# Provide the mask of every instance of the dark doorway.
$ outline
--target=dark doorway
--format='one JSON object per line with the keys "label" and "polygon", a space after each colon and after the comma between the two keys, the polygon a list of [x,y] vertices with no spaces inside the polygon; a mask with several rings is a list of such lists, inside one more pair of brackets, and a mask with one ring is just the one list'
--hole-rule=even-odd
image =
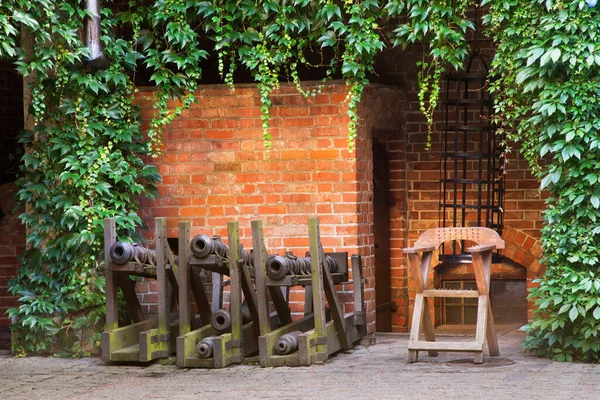
{"label": "dark doorway", "polygon": [[373,178],[374,232],[375,285],[376,293],[376,332],[390,332],[392,327],[392,314],[395,309],[395,305],[391,299],[391,276],[390,253],[390,185],[388,154],[384,145],[378,142],[373,142]]}
{"label": "dark doorway", "polygon": [[22,152],[22,147],[18,142],[18,135],[22,131],[24,126],[23,99],[23,81],[22,76],[15,71],[14,60],[10,59],[0,59],[0,150],[0,185],[9,183],[15,180],[18,169],[19,160]]}

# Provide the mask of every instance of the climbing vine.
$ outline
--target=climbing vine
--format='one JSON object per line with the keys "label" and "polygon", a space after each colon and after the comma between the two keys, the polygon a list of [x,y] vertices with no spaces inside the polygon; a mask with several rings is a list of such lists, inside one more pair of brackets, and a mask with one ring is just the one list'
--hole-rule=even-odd
{"label": "climbing vine", "polygon": [[14,12],[5,21],[23,23],[33,42],[30,52],[4,46],[6,53],[19,53],[18,69],[25,76],[36,76],[31,84],[33,129],[22,134],[20,140],[26,148],[18,181],[18,200],[27,207],[20,218],[29,228],[27,238],[28,250],[21,255],[22,266],[10,284],[10,292],[19,297],[20,307],[9,310],[9,316],[19,319],[13,327],[17,353],[34,353],[83,354],[98,343],[104,320],[104,279],[99,267],[102,242],[102,219],[115,216],[121,234],[132,231],[142,223],[136,212],[138,195],[153,196],[158,175],[154,166],[145,165],[141,157],[149,153],[141,132],[139,117],[133,102],[135,92],[131,72],[136,66],[136,55],[133,42],[114,35],[118,20],[109,8],[103,10],[102,29],[106,55],[112,62],[107,69],[95,72],[86,66],[87,48],[83,46],[80,33],[86,13],[77,1],[63,2],[41,1],[19,11],[20,2],[6,5]]}
{"label": "climbing vine", "polygon": [[[20,218],[29,226],[28,249],[22,256],[23,265],[9,290],[20,298],[20,306],[9,311],[19,322],[14,328],[18,352],[82,354],[97,341],[102,324],[104,283],[100,269],[102,218],[116,216],[120,234],[128,234],[142,223],[136,213],[138,196],[153,196],[158,172],[142,160],[162,151],[161,130],[195,102],[205,64],[215,62],[223,81],[235,91],[236,73],[245,68],[256,82],[260,93],[262,128],[267,149],[270,145],[271,94],[287,79],[308,99],[321,89],[304,90],[300,77],[305,70],[315,69],[325,82],[335,77],[348,81],[349,148],[354,147],[359,120],[358,105],[364,88],[375,71],[375,59],[388,43],[395,46],[422,45],[425,51],[419,65],[419,103],[431,131],[444,70],[460,69],[469,50],[467,35],[475,27],[467,12],[475,6],[486,10],[485,23],[497,46],[492,72],[498,78],[489,84],[496,97],[496,125],[513,140],[521,142],[521,149],[550,195],[542,236],[548,273],[532,291],[539,307],[537,318],[528,326],[527,347],[533,352],[565,360],[599,360],[600,278],[598,274],[600,199],[600,139],[599,104],[600,41],[596,35],[600,16],[594,2],[548,0],[520,1],[380,0],[219,0],[201,1],[175,0],[103,2],[101,39],[110,66],[97,72],[86,63],[88,49],[84,46],[82,28],[87,15],[80,1],[8,0],[0,2],[0,56],[16,57],[19,71],[31,78],[33,129],[20,137],[26,148],[19,181],[19,201],[28,207]],[[135,81],[143,71],[156,87],[153,117],[146,132],[142,130],[135,102]],[[22,50],[18,39],[22,28],[33,41],[33,49]]]}
{"label": "climbing vine", "polygon": [[501,2],[489,1],[490,12],[487,17],[488,28],[498,44],[493,70],[500,79],[492,85],[497,97],[498,124],[506,130],[512,138],[522,143],[523,153],[541,181],[541,186],[550,192],[544,217],[545,225],[541,233],[547,272],[531,292],[538,306],[535,319],[528,326],[525,346],[536,354],[550,356],[558,360],[578,360],[600,361],[600,345],[598,339],[600,324],[600,277],[598,273],[600,244],[600,190],[597,183],[600,179],[600,101],[600,38],[597,31],[600,15],[595,2],[554,0],[526,2],[509,0]]}

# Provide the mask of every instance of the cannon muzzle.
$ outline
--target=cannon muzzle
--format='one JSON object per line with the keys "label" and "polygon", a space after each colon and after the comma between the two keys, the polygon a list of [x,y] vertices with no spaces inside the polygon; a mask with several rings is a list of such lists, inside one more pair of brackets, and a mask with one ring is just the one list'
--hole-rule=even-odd
{"label": "cannon muzzle", "polygon": [[[213,236],[212,238],[204,234],[200,234],[193,237],[190,243],[190,249],[193,255],[199,258],[204,258],[210,255],[214,254],[227,259],[229,258],[229,246],[221,242],[220,236]],[[239,247],[239,251],[240,259],[241,257],[246,265],[250,262],[250,256],[241,244]]]}
{"label": "cannon muzzle", "polygon": [[303,333],[302,331],[295,331],[282,335],[275,343],[275,352],[280,355],[285,355],[290,354],[298,350],[298,343],[299,335]]}
{"label": "cannon muzzle", "polygon": [[131,261],[135,261],[144,264],[154,264],[156,261],[156,255],[154,250],[148,249],[141,246],[137,243],[132,244],[123,242],[116,242],[109,248],[109,255],[112,262],[116,264],[124,264]]}
{"label": "cannon muzzle", "polygon": [[213,356],[214,350],[214,339],[218,336],[211,336],[206,338],[205,338],[197,344],[196,349],[197,353],[200,358],[209,358]]}
{"label": "cannon muzzle", "polygon": [[[211,319],[210,323],[214,330],[220,333],[228,332],[231,331],[232,322],[232,318],[230,312],[224,309],[220,309],[212,313]],[[242,315],[242,323],[245,324],[252,321],[251,313],[246,303],[242,303],[241,313]]]}

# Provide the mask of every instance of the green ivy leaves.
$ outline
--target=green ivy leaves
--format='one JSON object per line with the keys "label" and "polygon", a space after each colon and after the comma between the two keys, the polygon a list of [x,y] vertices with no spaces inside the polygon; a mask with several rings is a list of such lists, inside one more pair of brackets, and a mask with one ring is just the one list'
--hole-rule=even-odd
{"label": "green ivy leaves", "polygon": [[598,17],[597,10],[585,7],[585,3],[578,1],[563,3],[547,2],[544,8],[538,4],[508,0],[501,3],[490,1],[490,12],[486,18],[490,31],[499,45],[493,66],[498,79],[492,87],[497,94],[496,108],[501,113],[496,121],[512,131],[510,137],[523,143],[523,153],[541,179],[541,188],[549,190],[548,207],[544,214],[546,224],[542,231],[542,236],[547,274],[531,292],[540,308],[536,318],[529,326],[526,347],[532,352],[551,356],[558,360],[600,360],[600,352],[597,337],[600,312],[600,282],[596,272],[599,263],[600,239],[600,193],[597,183],[600,178],[600,124],[597,117],[600,112],[598,77],[600,70],[597,58],[600,42],[596,32]]}
{"label": "green ivy leaves", "polygon": [[28,54],[21,52],[18,63],[19,69],[24,75],[33,75],[37,78],[31,82],[33,97],[31,110],[35,121],[35,129],[22,135],[20,140],[26,147],[18,187],[18,199],[27,209],[19,218],[28,225],[27,243],[31,246],[21,257],[22,264],[17,276],[10,284],[10,292],[19,297],[20,307],[9,310],[9,316],[17,318],[18,322],[13,328],[17,353],[44,353],[66,355],[84,355],[97,344],[104,322],[104,279],[99,269],[103,218],[118,215],[120,232],[129,234],[142,222],[136,212],[138,195],[152,196],[155,191],[154,184],[159,178],[156,168],[145,166],[141,157],[148,154],[147,146],[143,143],[138,113],[133,104],[134,88],[130,72],[139,56],[134,47],[135,42],[123,40],[112,29],[119,19],[107,9],[103,10],[102,30],[105,52],[112,62],[108,70],[91,72],[83,62],[87,53],[79,35],[85,14],[78,1],[54,3],[50,1],[30,2],[8,1],[19,22],[23,23],[33,39],[33,50]]}

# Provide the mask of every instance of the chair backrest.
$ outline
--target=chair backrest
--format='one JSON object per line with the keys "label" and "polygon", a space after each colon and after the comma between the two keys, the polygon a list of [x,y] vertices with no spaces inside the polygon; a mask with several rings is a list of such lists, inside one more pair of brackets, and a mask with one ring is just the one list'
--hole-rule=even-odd
{"label": "chair backrest", "polygon": [[505,243],[497,232],[489,228],[481,227],[452,227],[450,228],[444,228],[430,229],[424,232],[418,239],[415,244],[415,247],[430,246],[438,247],[446,242],[457,240],[466,240],[474,242],[480,245],[496,245],[497,249],[505,249]]}

